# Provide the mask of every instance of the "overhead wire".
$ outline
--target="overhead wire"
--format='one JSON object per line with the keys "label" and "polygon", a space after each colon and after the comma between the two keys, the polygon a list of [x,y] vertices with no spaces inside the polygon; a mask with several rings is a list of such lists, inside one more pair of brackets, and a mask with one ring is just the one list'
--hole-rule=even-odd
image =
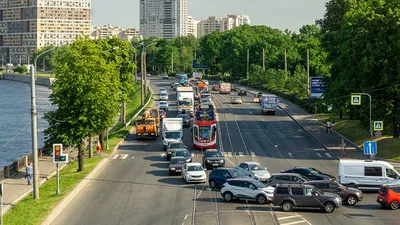
{"label": "overhead wire", "polygon": [[17,134],[6,143],[0,147],[0,151],[2,149],[10,143],[17,137],[22,133],[22,130],[23,132],[30,123],[31,123],[32,119],[17,133]]}

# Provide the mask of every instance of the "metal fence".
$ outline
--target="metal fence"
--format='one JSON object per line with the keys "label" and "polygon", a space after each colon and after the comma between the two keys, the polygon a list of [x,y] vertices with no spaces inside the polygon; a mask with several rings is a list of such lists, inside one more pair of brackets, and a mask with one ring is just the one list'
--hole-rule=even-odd
{"label": "metal fence", "polygon": [[[7,165],[2,168],[0,168],[0,181],[5,179],[8,178],[12,177],[19,172],[20,172],[21,169],[25,167],[30,163],[33,161],[32,153],[28,154],[30,155],[24,156],[20,159],[15,161],[11,164]],[[39,158],[43,157],[42,156],[43,150],[41,149],[38,150],[39,154]]]}

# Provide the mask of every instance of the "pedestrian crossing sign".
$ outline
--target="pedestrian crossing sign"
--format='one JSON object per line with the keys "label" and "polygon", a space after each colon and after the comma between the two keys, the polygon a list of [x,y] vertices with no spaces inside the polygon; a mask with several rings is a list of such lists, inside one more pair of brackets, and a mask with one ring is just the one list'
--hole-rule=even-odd
{"label": "pedestrian crossing sign", "polygon": [[374,131],[383,131],[383,121],[374,121]]}
{"label": "pedestrian crossing sign", "polygon": [[361,95],[353,95],[352,93],[351,98],[351,105],[361,105]]}

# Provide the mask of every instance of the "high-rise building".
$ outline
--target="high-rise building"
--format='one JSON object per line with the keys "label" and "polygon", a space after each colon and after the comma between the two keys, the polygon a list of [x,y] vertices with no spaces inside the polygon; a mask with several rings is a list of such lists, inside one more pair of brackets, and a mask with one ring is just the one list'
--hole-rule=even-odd
{"label": "high-rise building", "polygon": [[224,18],[220,18],[213,16],[208,17],[206,20],[202,20],[198,23],[197,28],[197,37],[200,38],[204,36],[213,32],[223,32],[246,24],[250,25],[250,20],[249,16],[245,15],[239,15],[233,14],[235,15],[228,15]]}
{"label": "high-rise building", "polygon": [[89,35],[91,22],[90,18],[91,4],[91,0],[0,0],[0,53],[4,62],[16,64],[26,64],[29,60],[35,50],[50,45],[61,45],[69,43],[76,39],[76,37]]}
{"label": "high-rise building", "polygon": [[140,34],[145,38],[153,37],[171,39],[175,37],[181,36],[185,36],[187,32],[187,0],[140,0]]}
{"label": "high-rise building", "polygon": [[197,24],[200,22],[196,20],[194,20],[192,16],[188,16],[187,19],[187,32],[188,36],[190,34],[194,36],[195,37],[197,37]]}
{"label": "high-rise building", "polygon": [[118,26],[106,25],[105,25],[101,27],[93,27],[91,30],[91,38],[94,39],[109,38],[115,36],[116,36],[124,40],[130,40],[133,38],[141,39],[140,38],[139,32],[140,31],[135,28],[131,28],[125,29]]}

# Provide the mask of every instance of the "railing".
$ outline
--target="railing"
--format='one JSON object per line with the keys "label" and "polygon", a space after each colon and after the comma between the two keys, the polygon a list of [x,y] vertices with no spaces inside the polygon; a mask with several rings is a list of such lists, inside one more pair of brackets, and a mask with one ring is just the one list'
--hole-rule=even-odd
{"label": "railing", "polygon": [[[16,174],[19,173],[22,168],[26,167],[33,161],[32,154],[33,153],[28,154],[30,155],[24,156],[20,159],[15,161],[11,164],[7,165],[2,168],[0,168],[0,181],[4,179],[12,177]],[[42,156],[42,149],[39,149],[39,158],[43,157]]]}

